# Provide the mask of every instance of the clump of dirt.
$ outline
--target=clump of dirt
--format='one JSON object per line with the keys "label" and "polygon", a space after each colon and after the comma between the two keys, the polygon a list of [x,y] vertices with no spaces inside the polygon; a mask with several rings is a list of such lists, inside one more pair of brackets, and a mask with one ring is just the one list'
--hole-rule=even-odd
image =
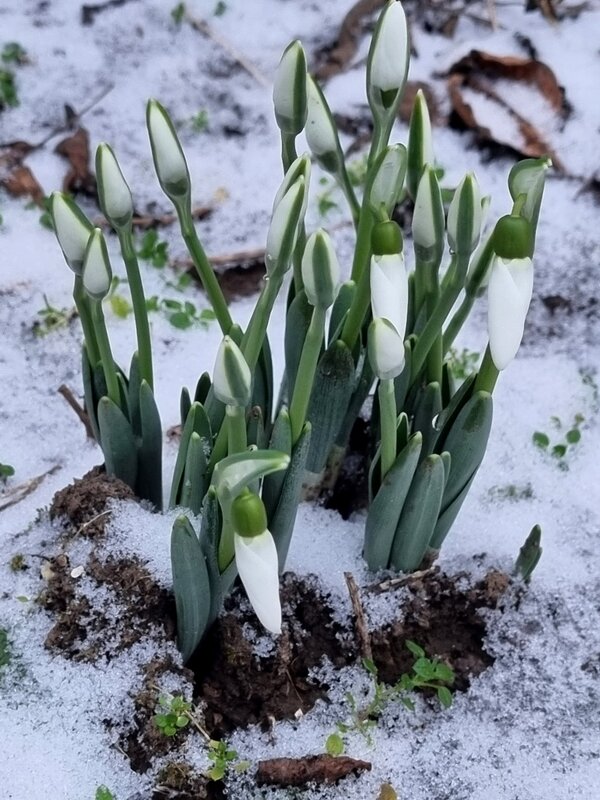
{"label": "clump of dirt", "polygon": [[199,774],[187,762],[173,761],[167,763],[159,773],[152,796],[152,800],[206,800],[222,800],[225,796],[222,781],[212,781],[203,775]]}
{"label": "clump of dirt", "polygon": [[413,595],[401,609],[402,618],[371,633],[373,657],[380,679],[388,683],[395,683],[403,673],[411,673],[414,657],[406,647],[406,640],[414,641],[422,647],[430,657],[435,656],[452,667],[455,673],[454,690],[464,691],[468,688],[471,678],[480,674],[493,664],[494,659],[484,648],[486,621],[480,610],[496,608],[509,585],[511,579],[505,574],[495,570],[490,571],[482,581],[465,590],[459,588],[460,576],[452,577],[433,569],[414,579],[403,583]]}
{"label": "clump of dirt", "polygon": [[129,486],[115,477],[107,475],[103,467],[94,467],[90,472],[55,494],[49,510],[50,519],[67,519],[72,535],[80,535],[93,539],[104,535],[110,513],[107,509],[108,500],[120,500],[137,499]]}
{"label": "clump of dirt", "polygon": [[368,421],[358,417],[353,426],[344,458],[333,489],[326,494],[325,501],[325,507],[337,511],[345,521],[356,511],[368,507],[368,455],[371,444],[371,435],[370,426]]}
{"label": "clump of dirt", "polygon": [[[262,657],[256,654],[247,632],[250,628],[260,636],[261,632],[254,614],[249,607],[242,614],[229,612],[220,617],[190,665],[196,676],[196,700],[203,709],[205,724],[211,736],[219,738],[236,728],[258,723],[269,728],[269,721],[293,718],[300,712],[306,713],[318,699],[326,696],[328,687],[309,678],[310,669],[318,666],[326,656],[336,668],[346,665],[356,659],[353,647],[345,643],[345,632],[335,620],[328,599],[310,584],[288,572],[282,577],[281,594],[284,611],[283,633],[278,639],[272,652]],[[234,594],[228,602],[229,609],[240,599]]]}
{"label": "clump of dirt", "polygon": [[[179,747],[192,730],[191,725],[180,729],[175,736],[169,736],[163,733],[154,722],[159,696],[161,692],[160,687],[166,676],[174,676],[180,685],[189,684],[190,694],[194,676],[191,671],[176,664],[170,656],[163,658],[154,658],[145,668],[142,686],[134,698],[135,713],[126,731],[119,738],[119,747],[129,759],[133,770],[142,773],[147,771],[152,765],[154,758],[162,756]],[[111,726],[114,722],[106,720],[107,725]]]}

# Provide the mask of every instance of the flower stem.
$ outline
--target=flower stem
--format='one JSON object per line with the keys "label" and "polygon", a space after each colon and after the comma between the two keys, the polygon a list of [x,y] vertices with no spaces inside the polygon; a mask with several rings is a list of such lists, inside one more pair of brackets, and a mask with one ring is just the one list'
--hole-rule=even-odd
{"label": "flower stem", "polygon": [[93,368],[100,362],[100,355],[91,309],[92,302],[84,289],[81,276],[76,275],[74,283],[73,296],[74,300],[80,319],[82,327],[89,361]]}
{"label": "flower stem", "polygon": [[228,434],[228,455],[232,455],[246,450],[247,444],[246,417],[244,408],[232,405],[226,405],[226,415]]}
{"label": "flower stem", "polygon": [[282,284],[282,277],[267,276],[247,327],[241,341],[240,348],[252,373],[255,369],[262,347],[272,309]]}
{"label": "flower stem", "polygon": [[300,437],[305,422],[315,374],[323,340],[326,315],[326,309],[315,305],[312,315],[300,359],[291,402],[289,412],[292,436],[292,445],[295,445]]}
{"label": "flower stem", "polygon": [[479,391],[483,391],[492,393],[495,387],[499,375],[499,371],[496,367],[493,361],[489,344],[488,344],[483,358],[482,363],[474,383],[473,394]]}
{"label": "flower stem", "polygon": [[144,291],[139,268],[138,261],[134,246],[131,223],[126,227],[117,228],[117,232],[126,269],[132,301],[136,331],[139,358],[140,378],[146,381],[153,390],[153,377],[152,350],[149,325]]}
{"label": "flower stem", "polygon": [[381,445],[380,454],[381,452],[381,482],[383,480],[396,459],[396,423],[397,419],[395,398],[394,383],[394,379],[382,379],[379,384],[378,393],[380,413]]}
{"label": "flower stem", "polygon": [[103,368],[106,384],[108,397],[120,408],[121,406],[121,400],[118,379],[104,318],[101,301],[97,300],[91,300],[91,307],[92,319],[96,335],[100,359]]}

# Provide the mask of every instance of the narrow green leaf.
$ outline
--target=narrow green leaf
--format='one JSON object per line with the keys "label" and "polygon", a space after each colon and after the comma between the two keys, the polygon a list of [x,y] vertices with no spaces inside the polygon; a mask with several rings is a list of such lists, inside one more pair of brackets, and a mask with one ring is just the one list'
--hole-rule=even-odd
{"label": "narrow green leaf", "polygon": [[189,509],[195,516],[200,513],[205,492],[204,482],[207,463],[204,441],[197,432],[192,432],[187,450],[187,454],[180,499],[180,504]]}
{"label": "narrow green leaf", "polygon": [[421,658],[425,656],[425,650],[420,646],[414,642],[410,640],[406,640],[405,644],[408,650],[417,658]]}
{"label": "narrow green leaf", "polygon": [[169,502],[169,507],[173,508],[179,503],[182,484],[187,456],[187,451],[192,433],[195,432],[208,444],[212,443],[212,438],[211,427],[204,407],[199,402],[194,402],[191,407],[183,428],[171,486],[171,490]]}
{"label": "narrow green leaf", "polygon": [[313,308],[308,302],[305,292],[302,290],[296,294],[287,311],[284,345],[285,349],[285,366],[288,398],[292,397],[299,363],[307,332],[311,321]]}
{"label": "narrow green leaf", "polygon": [[[268,449],[279,451],[291,456],[292,448],[292,437],[290,420],[287,408],[283,406],[280,411],[274,424]],[[266,510],[268,519],[272,518],[276,510],[286,476],[285,472],[280,471],[268,475],[264,478],[262,490],[262,497]]]}
{"label": "narrow green leaf", "polygon": [[142,380],[139,391],[140,441],[138,451],[138,459],[136,489],[138,496],[148,500],[153,503],[157,510],[162,510],[163,501],[162,468],[162,428],[159,414],[152,390],[146,380]]}
{"label": "narrow green leaf", "polygon": [[211,598],[208,572],[204,553],[194,530],[187,518],[182,516],[176,519],[172,529],[171,544],[171,559],[173,579],[173,587],[176,603],[178,634],[178,643],[184,663],[188,661],[198,645],[207,627],[211,605]]}
{"label": "narrow green leaf", "polygon": [[532,437],[532,442],[542,449],[546,449],[550,444],[550,440],[546,433],[535,431]]}
{"label": "narrow green leaf", "polygon": [[420,431],[423,436],[422,458],[431,453],[437,435],[437,431],[434,427],[434,420],[440,412],[442,407],[441,402],[441,391],[440,384],[436,382],[432,382],[427,385],[421,393],[416,409],[413,420],[412,428],[413,432]]}
{"label": "narrow green leaf", "polygon": [[441,705],[446,709],[451,707],[453,699],[451,691],[445,686],[441,686],[437,688],[437,695]]}
{"label": "narrow green leaf", "polygon": [[541,546],[541,527],[536,524],[530,532],[525,542],[521,548],[515,565],[515,572],[522,577],[525,582],[529,582],[531,576],[541,557],[543,550]]}
{"label": "narrow green leaf", "polygon": [[107,473],[116,477],[123,481],[135,491],[136,487],[138,458],[136,441],[129,422],[119,407],[107,397],[102,397],[98,404],[98,420],[103,452],[105,460]]}

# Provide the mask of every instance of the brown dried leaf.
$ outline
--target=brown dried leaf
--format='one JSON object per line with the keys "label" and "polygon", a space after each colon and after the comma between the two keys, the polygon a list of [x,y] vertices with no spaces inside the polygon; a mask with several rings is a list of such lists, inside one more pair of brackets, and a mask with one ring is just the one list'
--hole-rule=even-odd
{"label": "brown dried leaf", "polygon": [[44,191],[35,177],[29,168],[18,163],[10,169],[0,180],[0,185],[13,196],[18,197],[29,197],[40,207],[44,208]]}
{"label": "brown dried leaf", "polygon": [[[266,253],[262,247],[252,250],[234,252],[210,257],[210,261],[215,270],[215,274],[225,297],[229,301],[243,297],[253,296],[259,291],[265,274],[264,258]],[[174,266],[183,268],[194,279],[199,281],[199,277],[191,259],[182,259],[175,262]]]}
{"label": "brown dried leaf", "polygon": [[89,138],[87,130],[80,126],[72,135],[60,141],[54,151],[68,159],[70,167],[63,181],[63,191],[71,193],[82,192],[96,198],[96,180],[89,167],[90,161]]}
{"label": "brown dried leaf", "polygon": [[[525,156],[534,157],[551,156],[556,169],[563,170],[560,161],[543,135],[532,122],[528,119],[504,97],[498,86],[499,81],[513,81],[517,84],[525,84],[545,100],[558,118],[564,119],[568,113],[568,107],[565,102],[564,93],[551,69],[545,64],[536,60],[511,56],[501,57],[473,49],[469,54],[453,65],[449,71],[448,89],[453,111],[460,121],[461,125],[475,131],[480,141],[505,146]],[[494,104],[495,108],[489,119],[479,119],[467,98],[468,90]],[[520,142],[506,133],[506,119],[518,130]]]}
{"label": "brown dried leaf", "polygon": [[259,785],[275,785],[283,787],[294,786],[300,786],[312,781],[319,784],[328,783],[334,783],[351,774],[355,774],[371,769],[371,763],[344,756],[333,756],[322,754],[297,759],[289,758],[278,758],[259,761],[256,776],[256,780]]}
{"label": "brown dried leaf", "polygon": [[368,17],[383,7],[387,0],[359,0],[346,15],[343,20],[337,40],[316,54],[317,64],[314,74],[317,79],[325,81],[335,75],[345,71],[357,51],[359,40],[365,28]]}
{"label": "brown dried leaf", "polygon": [[383,783],[381,787],[377,800],[398,800],[398,796],[394,789],[392,785],[388,783]]}

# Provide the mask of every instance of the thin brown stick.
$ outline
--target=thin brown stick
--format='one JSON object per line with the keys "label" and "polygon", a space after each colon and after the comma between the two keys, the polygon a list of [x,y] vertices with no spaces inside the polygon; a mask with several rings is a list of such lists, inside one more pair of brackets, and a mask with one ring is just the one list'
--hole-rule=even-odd
{"label": "thin brown stick", "polygon": [[94,433],[90,423],[89,416],[83,407],[78,402],[70,388],[63,383],[58,389],[58,393],[62,395],[84,426],[86,431],[86,436],[91,439],[95,439]]}
{"label": "thin brown stick", "polygon": [[0,503],[0,512],[20,502],[36,490],[46,477],[58,471],[61,465],[55,465],[49,470],[42,474],[31,479],[25,483],[15,487],[3,495],[4,500]]}
{"label": "thin brown stick", "polygon": [[372,661],[373,657],[370,636],[362,603],[360,598],[359,589],[351,572],[345,572],[344,574],[350,597],[355,618],[355,626],[361,657]]}
{"label": "thin brown stick", "polygon": [[370,591],[379,594],[418,582],[427,576],[439,572],[439,566],[434,566],[423,570],[418,571],[402,577],[388,579],[384,581],[372,584],[366,588]]}

